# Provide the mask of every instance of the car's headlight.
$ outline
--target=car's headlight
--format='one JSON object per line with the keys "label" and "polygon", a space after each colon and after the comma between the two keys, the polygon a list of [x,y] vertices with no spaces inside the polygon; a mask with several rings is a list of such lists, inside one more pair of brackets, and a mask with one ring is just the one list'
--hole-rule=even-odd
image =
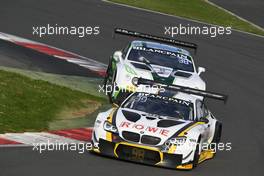
{"label": "car's headlight", "polygon": [[138,84],[138,78],[137,77],[133,77],[132,80],[132,84],[135,86],[139,85]]}
{"label": "car's headlight", "polygon": [[117,127],[111,124],[110,122],[106,121],[105,120],[104,126],[104,130],[109,131],[107,132],[118,133],[118,131]]}
{"label": "car's headlight", "polygon": [[166,143],[168,144],[172,144],[178,146],[183,145],[186,141],[187,138],[184,136],[179,136],[181,137],[177,137],[169,139]]}

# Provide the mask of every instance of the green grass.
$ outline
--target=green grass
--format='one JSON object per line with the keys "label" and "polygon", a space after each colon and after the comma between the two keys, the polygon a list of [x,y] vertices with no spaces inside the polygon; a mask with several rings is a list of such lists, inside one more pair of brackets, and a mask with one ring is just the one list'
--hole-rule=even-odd
{"label": "green grass", "polygon": [[0,70],[17,73],[36,80],[43,80],[51,83],[57,85],[70,88],[71,89],[79,91],[98,97],[104,98],[108,100],[107,96],[97,90],[99,89],[98,85],[102,85],[103,81],[103,78],[97,78],[80,76],[66,75],[55,74],[36,71],[27,70],[15,68],[0,66]]}
{"label": "green grass", "polygon": [[208,3],[204,0],[109,0],[115,2],[125,4],[142,8],[156,11],[177,16],[185,17],[186,18],[193,19],[217,25],[224,26],[231,26],[232,28],[244,31],[261,35],[264,35],[264,31],[254,26],[247,22],[243,21],[236,17]]}
{"label": "green grass", "polygon": [[34,80],[25,76],[15,73],[0,70],[0,133],[9,132],[37,131],[47,130],[48,126],[51,121],[56,120],[57,116],[62,111],[68,108],[75,109],[73,108],[80,109],[86,107],[85,101],[89,100],[100,102],[106,101],[104,99],[100,98],[78,91],[74,90],[64,87],[52,84],[48,82],[40,80]]}

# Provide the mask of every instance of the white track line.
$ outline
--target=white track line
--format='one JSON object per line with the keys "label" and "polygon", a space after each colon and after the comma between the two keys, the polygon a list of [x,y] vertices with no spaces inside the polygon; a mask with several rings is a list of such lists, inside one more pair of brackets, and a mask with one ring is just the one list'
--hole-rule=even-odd
{"label": "white track line", "polygon": [[[113,4],[120,6],[134,9],[147,12],[153,13],[157,14],[171,17],[179,19],[193,22],[207,25],[212,26],[218,26],[219,28],[219,25],[212,24],[196,20],[182,17],[168,14],[156,11],[151,10],[138,7],[130,6],[131,5],[121,4],[117,3],[106,0],[100,0],[106,3]],[[238,32],[254,36],[262,38],[264,38],[264,36],[248,32],[236,29],[231,28],[233,29],[231,30]]]}
{"label": "white track line", "polygon": [[[49,47],[50,48],[52,48],[66,53],[74,55],[89,61],[95,63],[99,64],[97,65],[102,65],[107,66],[106,64],[99,62],[93,59],[88,58],[72,52],[62,49],[56,47],[43,43],[38,42],[31,40],[27,39],[17,36],[14,35],[1,32],[0,33],[0,39],[12,42],[12,43],[21,42],[27,43],[36,44]],[[57,57],[55,54],[54,57]]]}
{"label": "white track line", "polygon": [[261,27],[257,25],[246,19],[241,17],[230,11],[212,2],[208,0],[205,0],[207,3],[226,12],[227,13],[236,17],[243,21],[248,23],[257,28],[263,31],[264,31],[264,29]]}
{"label": "white track line", "polygon": [[69,143],[67,144],[74,143],[79,143],[84,141],[81,141],[65,137],[49,133],[43,132],[27,132],[25,133],[8,133],[0,135],[0,137],[1,137],[8,140],[17,142],[22,144],[31,145],[39,143]]}
{"label": "white track line", "polygon": [[[78,65],[89,69],[93,71],[101,71],[106,69],[107,67],[107,65],[98,61],[80,55],[72,52],[68,51],[42,43],[30,40],[24,38],[9,34],[0,32],[0,39],[11,42],[16,44],[17,42],[24,43],[33,44],[43,46],[57,50],[71,55],[75,57],[77,57],[76,58],[53,55],[53,57],[55,57],[69,61],[73,62],[73,60],[77,60],[75,64],[78,64],[78,61],[84,63]],[[21,46],[23,46],[22,44]]]}

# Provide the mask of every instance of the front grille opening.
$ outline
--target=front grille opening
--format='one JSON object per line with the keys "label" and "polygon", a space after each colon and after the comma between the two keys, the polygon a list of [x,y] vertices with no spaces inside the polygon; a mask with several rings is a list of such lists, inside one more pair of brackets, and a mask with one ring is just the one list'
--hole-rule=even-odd
{"label": "front grille opening", "polygon": [[147,135],[143,135],[141,139],[141,143],[143,144],[152,145],[158,145],[160,143],[161,139],[157,137]]}
{"label": "front grille opening", "polygon": [[123,138],[126,140],[134,142],[139,142],[140,138],[140,135],[139,134],[127,131],[123,131],[122,134]]}

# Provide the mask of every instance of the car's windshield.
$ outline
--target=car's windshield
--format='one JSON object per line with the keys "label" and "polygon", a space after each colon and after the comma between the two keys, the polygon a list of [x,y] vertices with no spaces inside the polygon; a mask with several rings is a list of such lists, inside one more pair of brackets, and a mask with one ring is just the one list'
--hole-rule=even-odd
{"label": "car's windshield", "polygon": [[193,114],[193,104],[189,102],[175,98],[165,97],[159,95],[144,93],[134,93],[123,105],[122,107],[136,110],[141,111],[152,114],[155,114],[161,116],[165,116],[174,118],[178,118],[186,120],[192,120]]}
{"label": "car's windshield", "polygon": [[194,68],[192,60],[189,56],[182,54],[164,50],[159,49],[147,48],[139,46],[137,47],[132,47],[132,48],[128,56],[128,59],[133,61],[142,62],[149,62],[149,64],[153,64],[172,68],[176,70],[182,70],[190,72],[194,72]]}

